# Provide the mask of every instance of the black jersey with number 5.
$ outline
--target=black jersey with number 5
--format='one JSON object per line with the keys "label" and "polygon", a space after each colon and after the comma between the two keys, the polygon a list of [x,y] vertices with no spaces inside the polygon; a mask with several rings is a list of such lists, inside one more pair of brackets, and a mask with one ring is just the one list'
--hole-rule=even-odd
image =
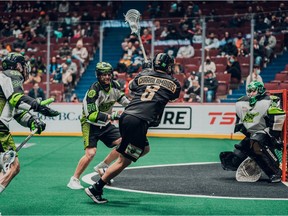
{"label": "black jersey with number 5", "polygon": [[150,69],[147,69],[140,72],[130,84],[129,89],[135,94],[132,100],[126,108],[124,112],[144,120],[148,122],[149,126],[158,126],[159,124],[165,107],[168,102],[177,99],[179,96],[181,88],[179,81],[170,75],[165,73],[157,72]]}

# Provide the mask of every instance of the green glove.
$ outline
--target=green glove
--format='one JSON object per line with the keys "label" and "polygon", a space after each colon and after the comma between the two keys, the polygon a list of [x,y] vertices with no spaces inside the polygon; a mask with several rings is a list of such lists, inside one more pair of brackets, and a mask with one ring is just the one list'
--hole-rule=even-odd
{"label": "green glove", "polygon": [[54,103],[54,98],[49,98],[40,102],[40,105],[48,105],[52,103],[53,101]]}
{"label": "green glove", "polygon": [[116,111],[114,111],[114,113],[113,111],[110,117],[110,118],[112,121],[117,120],[119,120],[121,115]]}
{"label": "green glove", "polygon": [[38,118],[34,116],[32,116],[29,121],[28,124],[30,128],[31,131],[35,131],[33,130],[38,129],[36,133],[39,134],[40,134],[44,131],[46,127],[46,123]]}

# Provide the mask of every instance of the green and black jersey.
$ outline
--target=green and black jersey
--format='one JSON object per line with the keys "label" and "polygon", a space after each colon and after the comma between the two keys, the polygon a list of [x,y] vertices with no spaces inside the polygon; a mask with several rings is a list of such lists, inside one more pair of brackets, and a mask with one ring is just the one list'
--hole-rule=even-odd
{"label": "green and black jersey", "polygon": [[181,87],[179,81],[170,75],[166,74],[167,73],[156,72],[150,69],[146,69],[139,73],[131,83],[129,87],[132,92],[133,90],[134,96],[132,100],[126,108],[124,112],[144,120],[148,122],[149,126],[158,126],[160,122],[164,109],[167,103],[174,100],[178,98],[180,93]]}
{"label": "green and black jersey", "polygon": [[31,107],[30,105],[34,99],[24,96],[23,83],[23,77],[21,73],[16,70],[6,70],[0,72],[0,131],[9,131],[9,122],[14,118],[22,125],[26,127],[28,121],[31,116],[30,114],[24,111],[24,110],[28,111]]}
{"label": "green and black jersey", "polygon": [[251,135],[259,131],[265,131],[269,133],[281,132],[282,130],[286,115],[284,110],[280,108],[278,104],[274,102],[274,96],[270,96],[266,95],[256,102],[256,103],[252,108],[249,104],[249,97],[245,96],[241,98],[236,102],[236,106],[237,124],[243,124],[243,125]]}
{"label": "green and black jersey", "polygon": [[83,111],[81,121],[83,123],[88,122],[94,125],[100,126],[104,126],[109,123],[108,118],[108,114],[112,114],[112,109],[115,103],[117,102],[126,107],[130,101],[126,97],[124,93],[120,90],[120,86],[118,82],[111,80],[109,91],[105,91],[99,82],[96,82],[92,84],[88,91],[87,91],[83,100],[83,105],[82,107]]}

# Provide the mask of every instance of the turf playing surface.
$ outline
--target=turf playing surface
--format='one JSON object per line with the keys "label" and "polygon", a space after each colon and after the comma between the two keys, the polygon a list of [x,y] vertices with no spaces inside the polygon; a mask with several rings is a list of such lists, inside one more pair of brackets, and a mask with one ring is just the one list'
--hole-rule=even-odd
{"label": "turf playing surface", "polygon": [[[21,172],[12,182],[8,188],[0,195],[0,213],[3,215],[287,215],[287,200],[260,200],[246,199],[242,200],[168,196],[136,193],[106,189],[104,191],[104,197],[108,199],[109,203],[102,205],[97,205],[93,203],[91,199],[87,197],[84,191],[73,191],[65,187],[74,171],[79,159],[83,154],[82,137],[33,137],[33,138],[28,142],[36,144],[28,148],[21,149],[19,157],[21,165]],[[195,139],[163,138],[149,138],[151,148],[151,152],[132,166],[137,166],[167,164],[202,162],[218,162],[218,156],[220,151],[231,150],[235,141],[229,140]],[[84,174],[92,173],[93,166],[103,159],[109,151],[105,146],[99,143],[97,155]],[[25,137],[15,137],[16,141],[21,142]],[[201,181],[206,181],[209,186],[209,179],[205,178]],[[230,193],[238,193],[237,188]],[[191,186],[196,181],[191,179]],[[83,182],[84,187],[89,185]],[[185,179],[188,185],[189,180]],[[193,172],[188,174],[193,176]],[[153,177],[157,180],[157,175]],[[166,181],[170,180],[168,176]]]}

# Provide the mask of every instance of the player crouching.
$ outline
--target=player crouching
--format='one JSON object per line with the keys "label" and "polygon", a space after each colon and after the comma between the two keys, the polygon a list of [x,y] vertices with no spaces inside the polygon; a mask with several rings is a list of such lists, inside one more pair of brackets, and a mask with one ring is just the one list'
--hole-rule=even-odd
{"label": "player crouching", "polygon": [[254,182],[260,179],[261,174],[261,170],[269,177],[268,181],[272,183],[281,181],[281,176],[282,172],[279,166],[279,160],[275,152],[277,148],[280,152],[283,147],[283,143],[281,140],[281,134],[285,118],[285,112],[279,106],[279,98],[275,96],[269,96],[266,91],[262,82],[253,81],[248,85],[247,92],[248,96],[241,97],[236,103],[236,123],[234,132],[242,132],[246,137],[238,144],[236,144],[233,152],[221,152],[220,155],[221,164],[224,170],[229,170],[236,171],[236,177],[237,181]]}

